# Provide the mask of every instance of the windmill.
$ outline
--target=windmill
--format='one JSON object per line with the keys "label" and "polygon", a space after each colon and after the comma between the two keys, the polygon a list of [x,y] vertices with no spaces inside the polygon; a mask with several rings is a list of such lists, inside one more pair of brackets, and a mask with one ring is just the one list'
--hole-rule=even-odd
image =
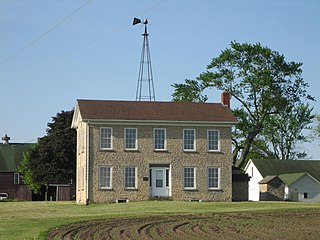
{"label": "windmill", "polygon": [[133,25],[140,24],[144,24],[145,28],[144,29],[144,33],[142,34],[143,38],[143,43],[141,55],[139,71],[138,78],[138,82],[136,92],[136,101],[155,101],[155,94],[152,71],[151,60],[149,45],[147,27],[148,22],[147,18],[143,23],[141,19],[135,18],[134,17],[133,21]]}

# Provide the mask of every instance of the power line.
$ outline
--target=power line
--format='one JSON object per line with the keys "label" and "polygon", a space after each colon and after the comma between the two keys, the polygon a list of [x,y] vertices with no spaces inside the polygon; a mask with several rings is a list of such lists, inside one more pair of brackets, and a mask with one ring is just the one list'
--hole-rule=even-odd
{"label": "power line", "polygon": [[[103,34],[87,43],[78,48],[71,51],[60,58],[48,64],[43,66],[42,68],[45,67],[47,67],[53,64],[57,63],[74,54],[89,46],[110,34],[117,31],[123,27],[129,22],[131,23],[132,19],[132,17],[121,24],[117,26]],[[139,13],[138,15],[147,12],[156,6],[160,4],[161,0]]]}
{"label": "power line", "polygon": [[66,17],[60,21],[36,38],[26,45],[21,49],[13,54],[4,59],[0,61],[0,65],[10,60],[18,55],[40,40],[42,38],[59,26],[61,25],[69,19],[84,7],[94,0],[88,0],[87,2],[82,5]]}
{"label": "power line", "polygon": [[[119,30],[125,26],[129,23],[131,24],[132,20],[132,18],[130,18],[112,29],[106,32],[98,37],[75,49],[67,53],[61,57],[53,61],[43,65],[37,68],[39,69],[32,71],[26,74],[32,74],[39,71],[52,65],[60,62],[78,52],[85,48],[89,47],[89,46],[107,36]],[[160,0],[146,9],[140,12],[138,15],[143,14],[147,12],[156,6],[160,4],[162,0]],[[91,1],[93,0],[89,0]],[[0,63],[1,65],[1,61]]]}

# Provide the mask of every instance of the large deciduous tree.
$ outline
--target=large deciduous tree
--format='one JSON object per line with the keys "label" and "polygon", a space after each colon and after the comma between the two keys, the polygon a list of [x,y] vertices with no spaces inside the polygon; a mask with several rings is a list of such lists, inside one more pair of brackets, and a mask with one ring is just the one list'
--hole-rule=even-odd
{"label": "large deciduous tree", "polygon": [[315,127],[315,132],[318,137],[320,137],[320,115],[317,115],[316,118],[317,125]]}
{"label": "large deciduous tree", "polygon": [[304,135],[304,130],[310,130],[312,121],[315,116],[312,112],[314,110],[307,104],[302,103],[295,106],[287,106],[285,110],[279,113],[269,117],[261,133],[254,141],[251,151],[255,153],[256,157],[265,158],[271,158],[283,160],[288,159],[304,158],[307,154],[303,151],[299,151],[295,149],[295,146],[298,141],[303,142],[308,142],[311,140],[310,136]]}
{"label": "large deciduous tree", "polygon": [[74,129],[71,129],[71,125],[73,113],[73,110],[69,111],[62,111],[52,118],[52,122],[47,124],[47,135],[38,139],[38,143],[33,146],[30,151],[24,154],[23,160],[19,168],[19,170],[23,177],[24,182],[28,185],[31,190],[36,193],[40,193],[41,187],[45,186],[46,190],[45,195],[47,196],[48,186],[51,183],[69,183],[71,179],[75,180],[76,166],[76,133]]}
{"label": "large deciduous tree", "polygon": [[[213,59],[211,63],[207,66],[207,71],[203,73],[195,80],[187,80],[182,84],[173,84],[174,89],[173,98],[174,101],[201,101],[206,100],[207,96],[203,94],[204,90],[210,88],[215,88],[219,90],[227,90],[231,95],[240,104],[233,111],[238,120],[234,134],[233,142],[234,144],[234,164],[241,168],[244,164],[252,146],[259,136],[263,135],[268,142],[264,147],[269,152],[269,145],[272,141],[277,144],[271,147],[273,154],[277,155],[280,148],[284,157],[290,157],[295,141],[301,140],[301,129],[309,122],[312,115],[310,106],[304,103],[305,100],[314,100],[305,90],[308,86],[302,77],[301,63],[291,62],[285,61],[285,57],[277,52],[263,46],[259,43],[253,44],[246,43],[242,44],[233,41],[230,48],[223,50],[219,56]],[[286,118],[294,119],[302,108],[306,113],[300,115],[302,122],[298,127],[295,121],[291,123],[287,121],[288,125],[284,126]],[[276,135],[283,132],[286,136]],[[294,136],[290,136],[291,132]],[[192,94],[190,98],[190,91]]]}

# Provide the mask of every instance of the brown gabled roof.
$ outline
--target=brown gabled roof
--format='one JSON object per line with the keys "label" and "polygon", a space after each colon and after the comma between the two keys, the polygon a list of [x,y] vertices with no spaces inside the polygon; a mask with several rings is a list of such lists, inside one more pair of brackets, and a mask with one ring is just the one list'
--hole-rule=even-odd
{"label": "brown gabled roof", "polygon": [[229,108],[223,106],[219,103],[202,103],[180,102],[158,102],[136,101],[125,101],[103,100],[77,100],[78,107],[83,120],[139,120],[162,121],[190,121],[230,123],[235,123],[236,119]]}

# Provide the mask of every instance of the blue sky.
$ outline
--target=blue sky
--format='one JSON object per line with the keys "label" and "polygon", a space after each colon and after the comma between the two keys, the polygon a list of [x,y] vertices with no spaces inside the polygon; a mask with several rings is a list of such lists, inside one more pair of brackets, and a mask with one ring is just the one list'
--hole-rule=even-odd
{"label": "blue sky", "polygon": [[[304,80],[310,84],[309,93],[315,97],[317,102],[312,103],[316,113],[320,113],[320,85],[319,80],[320,32],[319,23],[320,1],[316,0],[303,1],[289,0],[250,1],[226,0],[217,1],[213,0],[136,0],[64,0],[0,0],[0,135],[8,134],[13,142],[31,142],[46,134],[46,125],[56,113],[62,110],[71,110],[77,99],[104,99],[135,100],[138,73],[142,43],[143,25],[132,26],[132,18],[136,17],[149,20],[148,30],[155,88],[156,100],[170,101],[173,90],[172,84],[196,77],[205,70],[212,58],[218,56],[221,50],[229,47],[231,41],[254,43],[258,42],[284,55],[287,61],[302,62]],[[311,143],[301,145],[300,148],[307,150],[311,158],[320,158],[319,139]],[[213,90],[208,101],[220,101],[220,94]]]}

